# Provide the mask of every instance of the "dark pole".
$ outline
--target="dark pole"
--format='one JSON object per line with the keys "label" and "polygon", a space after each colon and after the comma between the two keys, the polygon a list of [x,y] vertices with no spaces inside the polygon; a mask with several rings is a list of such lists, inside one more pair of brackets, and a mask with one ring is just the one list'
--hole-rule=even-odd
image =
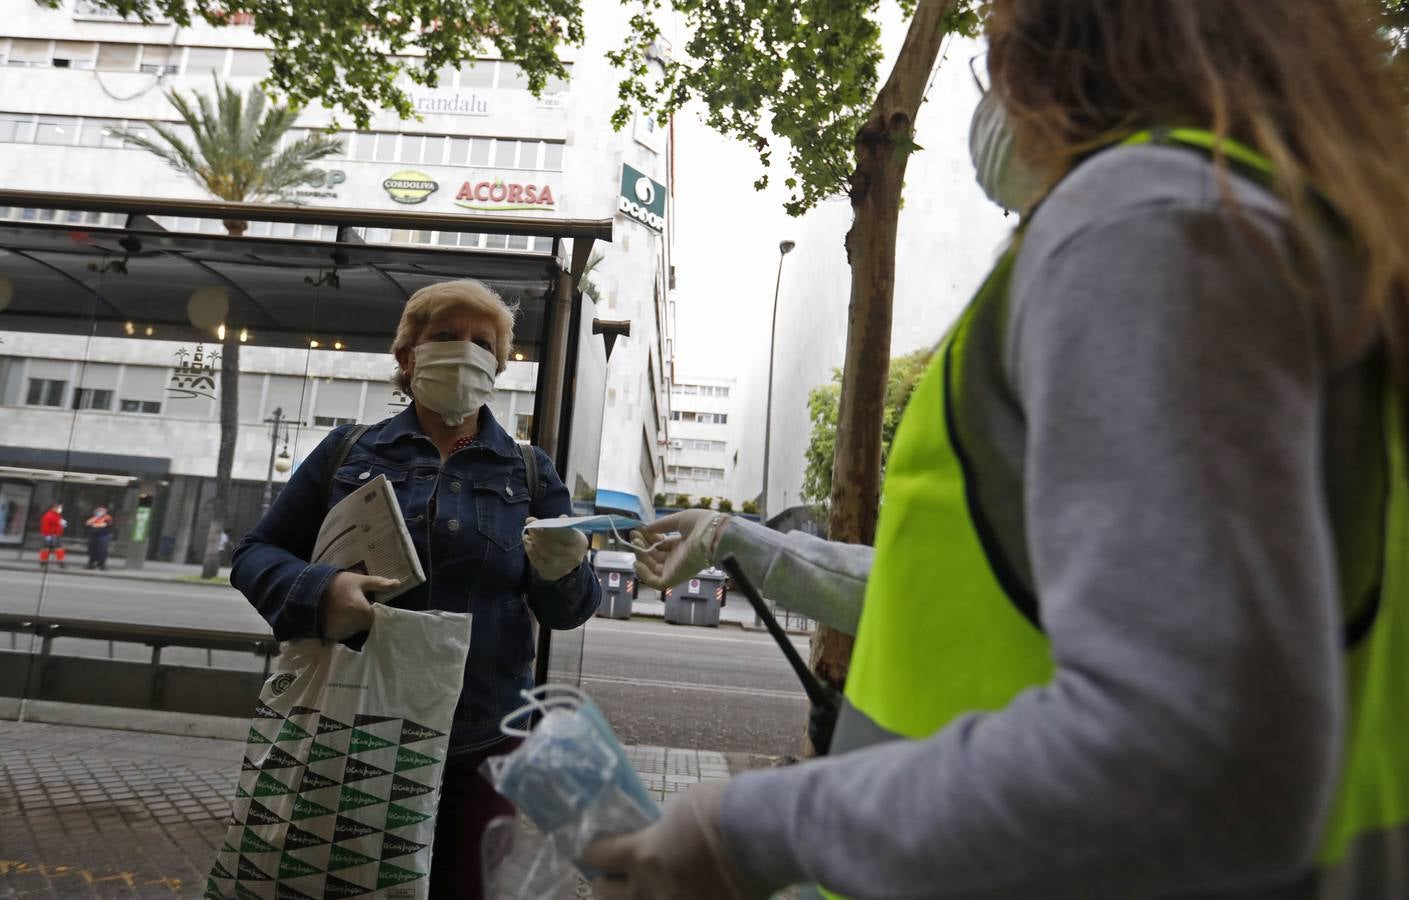
{"label": "dark pole", "polygon": [[284,421],[281,407],[276,407],[271,417],[264,422],[272,424],[271,435],[271,446],[266,481],[263,491],[262,502],[262,514],[267,513],[272,502],[272,480],[280,432],[280,426]]}
{"label": "dark pole", "polygon": [[790,240],[782,240],[779,245],[780,254],[775,285],[771,325],[766,408],[765,418],[762,491],[760,509],[762,522],[766,525],[768,521],[768,492],[771,438],[771,408],[773,387],[774,356],[776,340],[776,326],[779,292],[783,259],[795,246],[795,242]]}

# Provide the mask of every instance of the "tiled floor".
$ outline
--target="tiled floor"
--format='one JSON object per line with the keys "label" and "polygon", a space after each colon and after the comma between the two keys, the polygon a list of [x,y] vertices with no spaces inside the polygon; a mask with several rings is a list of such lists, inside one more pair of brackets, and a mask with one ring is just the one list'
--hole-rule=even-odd
{"label": "tiled floor", "polygon": [[[229,803],[240,768],[243,743],[102,729],[0,721],[0,899],[35,898],[199,897],[212,858],[225,832]],[[720,753],[657,747],[627,747],[627,753],[648,789],[664,803],[688,785],[729,776],[728,764]]]}

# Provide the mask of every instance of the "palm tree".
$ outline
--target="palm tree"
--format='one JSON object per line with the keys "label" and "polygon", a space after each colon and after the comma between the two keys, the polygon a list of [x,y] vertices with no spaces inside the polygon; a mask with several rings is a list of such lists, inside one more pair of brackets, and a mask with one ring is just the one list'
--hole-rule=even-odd
{"label": "palm tree", "polygon": [[595,250],[590,255],[579,281],[579,285],[581,292],[590,298],[595,305],[600,302],[600,289],[591,276],[604,259],[603,254]]}
{"label": "palm tree", "polygon": [[[189,142],[167,123],[148,122],[155,139],[144,132],[116,128],[115,135],[158,156],[224,202],[254,202],[273,199],[312,176],[310,163],[340,151],[342,142],[321,134],[310,134],[279,148],[284,138],[297,121],[297,108],[270,104],[256,85],[243,96],[230,86],[216,83],[214,98],[193,93],[189,99],[172,90],[166,96],[191,133]],[[203,560],[202,578],[214,578],[219,568],[221,535],[225,531],[238,424],[239,329],[229,322],[223,333],[220,386],[220,444],[211,519]],[[222,222],[230,236],[243,236],[249,222],[233,219]]]}

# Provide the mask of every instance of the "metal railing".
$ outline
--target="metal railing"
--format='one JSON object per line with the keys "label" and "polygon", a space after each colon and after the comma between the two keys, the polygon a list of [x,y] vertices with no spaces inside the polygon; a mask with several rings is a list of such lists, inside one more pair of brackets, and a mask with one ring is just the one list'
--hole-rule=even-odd
{"label": "metal railing", "polygon": [[[10,633],[9,649],[0,648],[0,697],[126,707],[205,715],[248,716],[279,652],[279,643],[272,635],[211,629],[134,624],[5,613],[0,613],[0,633]],[[55,642],[65,638],[107,643],[107,657],[55,653]],[[171,647],[206,650],[206,666],[162,661],[163,652]],[[222,651],[251,655],[250,668],[215,667],[213,653]],[[118,659],[115,652],[116,644],[145,646],[149,652],[146,659]],[[18,648],[20,634],[33,636],[28,650]]]}

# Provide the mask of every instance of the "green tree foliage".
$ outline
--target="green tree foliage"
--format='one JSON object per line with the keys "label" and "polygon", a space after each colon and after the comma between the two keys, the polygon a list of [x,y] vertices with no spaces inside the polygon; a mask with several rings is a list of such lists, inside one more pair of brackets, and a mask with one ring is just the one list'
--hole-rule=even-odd
{"label": "green tree foliage", "polygon": [[143,130],[115,129],[115,135],[156,155],[223,201],[250,202],[271,199],[307,180],[313,174],[310,163],[341,151],[341,141],[315,132],[280,150],[280,142],[295,124],[299,110],[287,105],[270,105],[261,89],[252,86],[244,97],[229,85],[216,84],[214,97],[193,93],[189,98],[173,90],[165,95],[193,136],[188,144],[170,125],[155,121],[147,123],[156,138],[149,137]]}
{"label": "green tree foliage", "polygon": [[[665,123],[670,114],[696,99],[704,104],[708,125],[755,148],[764,170],[755,184],[764,188],[780,145],[789,167],[787,211],[798,215],[824,198],[848,192],[855,163],[854,143],[876,97],[881,60],[879,0],[791,0],[741,3],[734,0],[636,0],[629,39],[607,58],[624,72],[612,124],[621,129],[640,108]],[[521,65],[533,93],[568,75],[558,51],[584,43],[583,0],[261,0],[95,0],[98,4],[147,23],[163,17],[185,27],[198,19],[219,27],[252,20],[253,30],[273,43],[267,88],[297,107],[315,101],[347,112],[359,127],[366,127],[378,109],[393,109],[403,117],[414,116],[413,103],[397,79],[435,87],[443,72],[468,65],[490,50]],[[946,15],[946,30],[974,35],[982,23],[983,0],[958,0]],[[667,14],[679,16],[691,37],[679,58],[663,58],[659,21]],[[917,0],[900,0],[903,11],[913,13]],[[57,9],[64,0],[37,0]],[[919,147],[911,142],[899,149],[908,153]]]}
{"label": "green tree foliage", "polygon": [[[812,434],[805,455],[805,471],[801,494],[804,501],[820,507],[825,506],[831,496],[833,462],[836,438],[837,413],[841,388],[842,372],[836,369],[831,382],[813,389],[808,396],[808,408]],[[927,349],[891,360],[886,393],[882,438],[882,462],[883,470],[897,428],[916,384],[927,368],[935,351]]]}
{"label": "green tree foliage", "polygon": [[759,508],[757,503],[753,500],[743,501],[741,508],[741,512],[745,514],[754,515],[759,514]]}
{"label": "green tree foliage", "polygon": [[[784,180],[790,194],[785,209],[797,216],[824,199],[849,192],[855,165],[855,141],[876,97],[881,59],[880,0],[786,0],[782,2],[730,2],[726,0],[641,0],[632,20],[632,40],[607,57],[627,74],[619,89],[623,101],[613,117],[615,127],[624,127],[637,107],[657,115],[663,125],[670,114],[696,99],[705,105],[707,123],[722,134],[739,139],[754,148],[764,169],[754,186],[763,189],[781,140],[790,173]],[[662,32],[656,19],[667,6],[680,16],[690,37],[680,58],[661,60],[657,54]],[[983,1],[961,0],[946,14],[946,31],[972,35],[982,26]],[[906,14],[914,12],[916,0],[901,0]],[[904,153],[919,148],[911,141]]]}
{"label": "green tree foliage", "polygon": [[713,507],[713,497],[701,497],[695,504],[696,508],[701,508],[708,509]]}
{"label": "green tree foliage", "polygon": [[730,513],[734,512],[734,506],[731,500],[722,497],[718,502],[717,507],[721,512]]}
{"label": "green tree foliage", "polygon": [[663,508],[667,506],[668,500],[667,495],[663,493],[656,493],[653,497],[653,505],[656,507]]}
{"label": "green tree foliage", "polygon": [[675,507],[679,509],[686,509],[692,507],[692,501],[690,495],[680,494],[675,495]]}

